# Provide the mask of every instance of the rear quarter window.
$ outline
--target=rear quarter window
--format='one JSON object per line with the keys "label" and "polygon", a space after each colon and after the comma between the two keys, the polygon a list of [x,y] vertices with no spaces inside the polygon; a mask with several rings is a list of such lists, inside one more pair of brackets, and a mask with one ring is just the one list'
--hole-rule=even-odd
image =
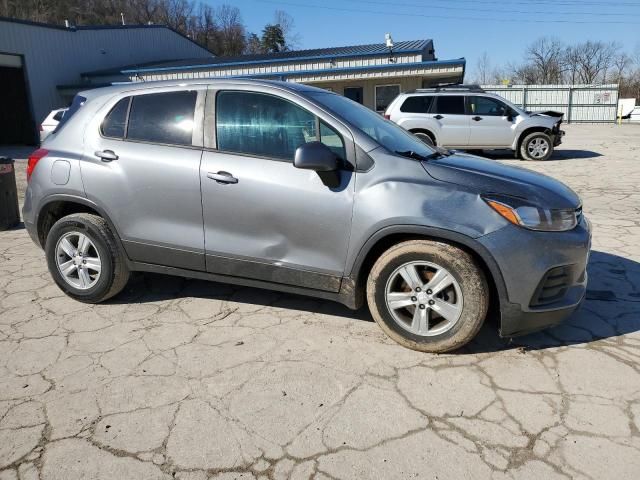
{"label": "rear quarter window", "polygon": [[60,120],[56,127],[52,133],[57,133],[69,120],[85,103],[87,99],[84,96],[76,95],[73,100],[72,103]]}
{"label": "rear quarter window", "polygon": [[414,96],[412,97],[408,97],[403,103],[400,108],[400,112],[413,113],[429,113],[433,102],[433,96]]}

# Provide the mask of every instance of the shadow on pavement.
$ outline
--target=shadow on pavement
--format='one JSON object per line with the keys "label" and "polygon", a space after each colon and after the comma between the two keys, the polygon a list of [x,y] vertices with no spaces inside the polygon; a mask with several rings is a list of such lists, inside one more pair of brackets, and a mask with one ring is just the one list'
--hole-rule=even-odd
{"label": "shadow on pavement", "polygon": [[[553,153],[550,159],[545,162],[549,162],[567,160],[572,160],[587,159],[601,157],[601,153],[589,150],[561,149],[556,149]],[[514,153],[509,150],[486,150],[481,153],[479,151],[477,155],[496,160],[514,160],[515,158]],[[527,161],[523,161],[523,166],[530,162]]]}
{"label": "shadow on pavement", "polygon": [[[608,253],[593,251],[588,265],[589,281],[586,299],[580,309],[559,326],[526,336],[507,339],[499,338],[497,318],[488,318],[477,338],[457,353],[478,353],[512,349],[535,350],[587,342],[616,337],[640,330],[640,263]],[[149,273],[139,273],[134,275],[126,290],[108,303],[143,303],[187,297],[210,298],[261,306],[270,306],[343,317],[348,320],[373,321],[367,308],[353,311],[337,303],[313,298],[246,287],[239,287],[217,283]]]}

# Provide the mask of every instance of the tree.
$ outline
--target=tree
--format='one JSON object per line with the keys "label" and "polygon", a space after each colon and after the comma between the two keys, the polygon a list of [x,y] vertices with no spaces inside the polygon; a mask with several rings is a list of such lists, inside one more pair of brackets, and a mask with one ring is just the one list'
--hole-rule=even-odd
{"label": "tree", "polygon": [[263,50],[267,53],[276,53],[288,50],[281,27],[278,25],[268,24],[263,30],[261,42]]}
{"label": "tree", "polygon": [[218,31],[218,43],[213,50],[216,55],[225,56],[233,56],[240,55],[245,51],[246,41],[245,34],[246,34],[240,11],[237,7],[228,5],[222,5],[216,9],[215,21]]}
{"label": "tree", "polygon": [[274,14],[274,20],[273,24],[279,26],[282,32],[286,47],[286,50],[290,50],[298,46],[300,42],[300,37],[299,33],[295,32],[295,25],[293,17],[283,10],[276,10]]}
{"label": "tree", "polygon": [[264,53],[264,51],[261,39],[254,33],[248,33],[245,44],[245,52],[243,53],[250,54],[260,54]]}
{"label": "tree", "polygon": [[491,75],[491,62],[488,53],[485,51],[477,61],[476,64],[476,82],[482,85],[485,85],[489,83],[489,79]]}
{"label": "tree", "polygon": [[527,47],[525,54],[527,69],[535,83],[546,84],[554,84],[561,83],[564,71],[563,55],[565,50],[561,41],[557,39],[548,37],[542,37]]}

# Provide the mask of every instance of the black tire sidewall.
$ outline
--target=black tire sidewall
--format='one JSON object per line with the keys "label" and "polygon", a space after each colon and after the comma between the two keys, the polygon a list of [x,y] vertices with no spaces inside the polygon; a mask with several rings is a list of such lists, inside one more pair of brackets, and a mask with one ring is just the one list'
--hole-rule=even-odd
{"label": "black tire sidewall", "polygon": [[432,136],[427,133],[423,132],[414,132],[414,135],[417,137],[424,143],[431,146],[435,146],[435,142]]}
{"label": "black tire sidewall", "polygon": [[[522,143],[520,151],[521,158],[531,161],[544,161],[548,160],[551,156],[554,150],[553,143],[548,135],[544,133],[540,132],[534,132],[526,137]],[[543,138],[547,141],[549,145],[549,149],[545,157],[539,158],[534,158],[528,155],[528,144],[536,138]]]}
{"label": "black tire sidewall", "polygon": [[[63,218],[54,224],[47,236],[45,251],[49,271],[57,285],[68,295],[76,299],[87,302],[100,301],[110,289],[114,280],[114,261],[106,240],[97,226],[83,219],[75,218]],[[65,234],[74,231],[79,232],[88,236],[93,243],[100,257],[101,265],[100,277],[94,286],[86,290],[79,290],[66,282],[58,268],[56,258],[56,246],[59,239]]]}

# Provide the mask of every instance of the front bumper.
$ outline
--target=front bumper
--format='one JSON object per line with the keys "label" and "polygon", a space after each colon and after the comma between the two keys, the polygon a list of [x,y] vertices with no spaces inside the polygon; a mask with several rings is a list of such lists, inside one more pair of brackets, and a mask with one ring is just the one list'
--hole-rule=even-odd
{"label": "front bumper", "polygon": [[[586,270],[591,243],[591,227],[587,219],[582,216],[580,224],[569,232],[535,232],[511,225],[478,239],[492,254],[502,274],[505,287],[504,292],[500,292],[500,306],[501,316],[500,335],[507,337],[521,335],[552,326],[561,322],[579,307],[586,294],[587,278]],[[555,294],[546,296],[541,302],[541,290],[546,289]],[[549,274],[557,271],[568,272],[564,275],[549,277]]]}
{"label": "front bumper", "polygon": [[554,147],[559,145],[562,143],[562,139],[565,134],[565,131],[561,130],[557,130],[559,131],[552,133],[552,139]]}

